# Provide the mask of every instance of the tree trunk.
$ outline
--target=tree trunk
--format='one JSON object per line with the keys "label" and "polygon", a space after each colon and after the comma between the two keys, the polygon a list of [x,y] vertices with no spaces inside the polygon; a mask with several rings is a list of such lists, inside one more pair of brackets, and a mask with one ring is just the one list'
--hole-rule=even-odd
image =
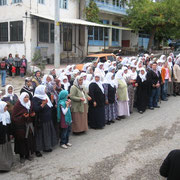
{"label": "tree trunk", "polygon": [[150,37],[148,45],[148,50],[150,54],[152,50],[152,45],[154,38],[156,30],[156,28],[153,28],[150,34]]}

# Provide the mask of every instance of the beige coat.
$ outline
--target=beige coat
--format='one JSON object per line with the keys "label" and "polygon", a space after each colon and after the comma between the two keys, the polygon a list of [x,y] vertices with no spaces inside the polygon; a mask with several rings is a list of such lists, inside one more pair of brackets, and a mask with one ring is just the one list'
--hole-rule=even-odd
{"label": "beige coat", "polygon": [[[72,112],[84,112],[84,102],[80,100],[82,99],[79,98],[83,98],[83,95],[81,90],[74,85],[73,85],[70,90],[70,97],[72,106],[71,109]],[[88,102],[87,98],[89,97],[87,93],[84,91],[83,90],[86,99],[87,101],[87,105],[88,103]]]}
{"label": "beige coat", "polygon": [[175,79],[177,79],[177,81],[174,81],[180,83],[180,66],[176,64],[175,64],[173,68],[174,78]]}

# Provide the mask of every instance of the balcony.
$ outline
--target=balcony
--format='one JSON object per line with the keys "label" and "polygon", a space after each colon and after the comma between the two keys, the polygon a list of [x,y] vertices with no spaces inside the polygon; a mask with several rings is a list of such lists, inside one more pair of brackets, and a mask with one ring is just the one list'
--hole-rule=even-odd
{"label": "balcony", "polygon": [[95,1],[97,5],[100,10],[101,11],[112,14],[123,15],[127,15],[126,9],[127,11],[127,9],[123,7],[119,4],[118,6],[118,4],[114,5],[111,3],[110,2],[108,3],[104,1],[104,2],[99,0],[95,0]]}

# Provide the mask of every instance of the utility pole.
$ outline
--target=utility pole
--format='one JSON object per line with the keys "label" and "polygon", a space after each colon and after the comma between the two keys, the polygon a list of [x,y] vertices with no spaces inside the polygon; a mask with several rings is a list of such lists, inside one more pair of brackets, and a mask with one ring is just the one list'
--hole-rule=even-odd
{"label": "utility pole", "polygon": [[60,24],[59,20],[60,22],[60,16],[59,18],[60,11],[59,0],[55,0],[55,14],[54,29],[54,64],[55,68],[59,68],[60,64]]}

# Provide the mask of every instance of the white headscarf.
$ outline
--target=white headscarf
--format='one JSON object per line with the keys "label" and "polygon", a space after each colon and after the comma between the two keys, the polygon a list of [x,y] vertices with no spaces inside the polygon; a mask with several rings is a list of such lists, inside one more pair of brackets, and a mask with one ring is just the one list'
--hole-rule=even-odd
{"label": "white headscarf", "polygon": [[[14,87],[11,85],[7,85],[5,88],[5,95],[2,97],[10,97],[10,100],[13,100],[14,94]],[[8,91],[9,87],[12,87],[12,94],[9,94]]]}
{"label": "white headscarf", "polygon": [[[64,86],[65,90],[67,90],[67,92],[70,85],[69,81],[68,83],[68,77],[67,76],[63,76],[61,80],[62,82],[61,82]],[[63,80],[65,80],[66,78],[67,82],[65,83],[64,84]]]}
{"label": "white headscarf", "polygon": [[45,85],[50,82],[47,81],[47,77],[50,77],[51,78],[51,82],[55,80],[54,79],[52,75],[44,75],[42,80],[42,84]]}
{"label": "white headscarf", "polygon": [[[96,73],[95,72],[94,77],[92,81],[92,83],[96,83],[99,87],[103,93],[104,95],[104,88],[101,81],[101,74],[100,73]],[[95,80],[95,77],[99,77],[100,78],[98,82]]]}
{"label": "white headscarf", "polygon": [[53,106],[49,98],[45,92],[46,86],[44,85],[38,85],[40,86],[36,87],[34,95],[34,97],[36,97],[42,100],[46,100],[47,98],[48,102],[47,105],[51,108]]}
{"label": "white headscarf", "polygon": [[[173,62],[172,64],[173,58],[170,56],[169,55],[167,59],[169,67],[172,68],[173,64]],[[169,62],[169,59],[171,59],[171,62]]]}
{"label": "white headscarf", "polygon": [[105,65],[104,64],[100,62],[99,64],[98,62],[97,68],[95,70],[94,74],[100,74],[101,78],[100,80],[103,81],[105,76],[105,73],[103,67],[101,70],[100,67],[101,65]]}
{"label": "white headscarf", "polygon": [[27,95],[29,98],[29,94],[25,92],[24,92],[20,95],[19,100],[22,106],[24,106],[28,111],[30,109],[31,105],[30,99],[27,103],[26,102],[25,104],[24,99]]}
{"label": "white headscarf", "polygon": [[109,67],[110,65],[111,67],[111,62],[112,61],[108,60],[104,63],[104,71],[108,71]]}
{"label": "white headscarf", "polygon": [[105,84],[109,84],[114,88],[115,87],[115,83],[113,79],[112,81],[112,77],[115,75],[111,72],[108,72],[105,77],[105,79],[103,83]]}
{"label": "white headscarf", "polygon": [[116,87],[117,86],[118,88],[118,80],[120,80],[124,82],[126,84],[127,84],[123,76],[124,71],[122,70],[118,70],[118,71],[115,76]]}
{"label": "white headscarf", "polygon": [[4,109],[6,105],[7,107],[7,103],[3,101],[0,101],[0,123],[1,121],[3,125],[6,126],[6,125],[11,123],[10,116],[9,112],[7,110],[5,113]]}
{"label": "white headscarf", "polygon": [[[147,73],[145,69],[146,68],[140,68],[139,77],[141,78],[142,82],[146,81],[146,77]],[[143,74],[141,74],[142,69],[145,73]]]}

